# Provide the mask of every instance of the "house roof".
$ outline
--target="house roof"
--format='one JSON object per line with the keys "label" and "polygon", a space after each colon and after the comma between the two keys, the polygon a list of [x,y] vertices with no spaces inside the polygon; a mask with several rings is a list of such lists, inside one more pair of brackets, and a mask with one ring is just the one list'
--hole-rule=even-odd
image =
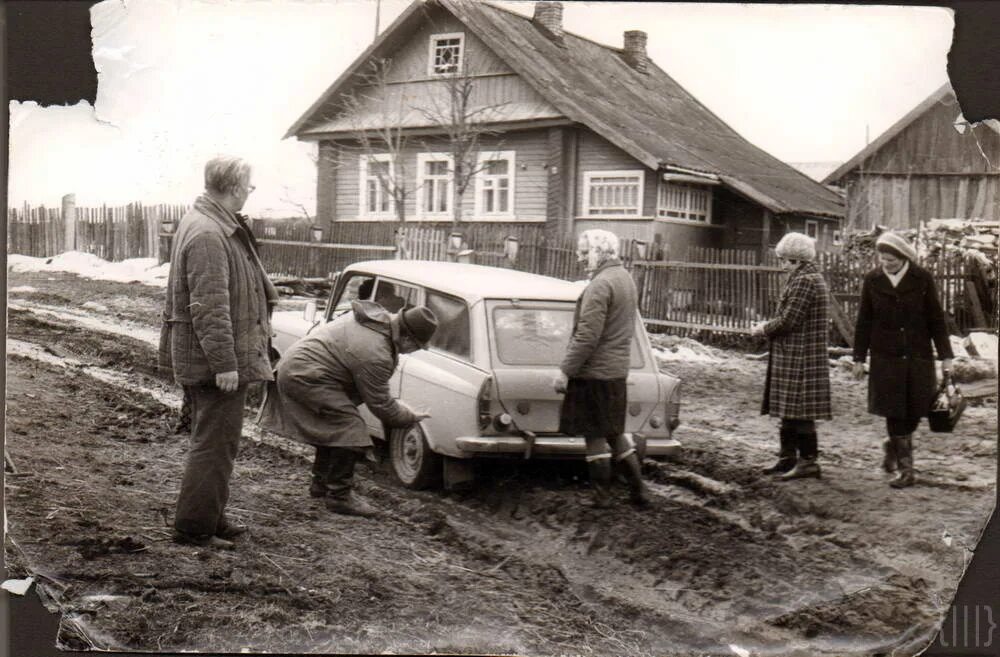
{"label": "house roof", "polygon": [[375,275],[380,275],[426,287],[457,296],[467,301],[470,305],[484,299],[505,299],[575,301],[583,290],[583,285],[546,276],[514,270],[470,264],[432,261],[396,260],[377,260],[354,263],[346,271],[358,271]]}
{"label": "house roof", "polygon": [[892,140],[935,105],[948,96],[954,94],[950,83],[945,83],[923,101],[850,159],[825,177],[822,182],[826,184],[833,184],[858,167],[868,158]]}
{"label": "house roof", "polygon": [[334,99],[340,87],[375,53],[388,51],[411,34],[406,24],[418,18],[416,8],[430,1],[445,8],[464,24],[532,88],[570,120],[586,126],[653,170],[674,167],[717,175],[724,184],[775,213],[795,213],[842,218],[844,210],[840,196],[747,141],[650,60],[645,75],[626,64],[621,49],[606,46],[565,31],[561,45],[555,42],[536,26],[530,18],[490,4],[471,0],[418,0],[363,53],[340,79],[291,127],[288,134],[302,136],[315,125],[316,112]]}

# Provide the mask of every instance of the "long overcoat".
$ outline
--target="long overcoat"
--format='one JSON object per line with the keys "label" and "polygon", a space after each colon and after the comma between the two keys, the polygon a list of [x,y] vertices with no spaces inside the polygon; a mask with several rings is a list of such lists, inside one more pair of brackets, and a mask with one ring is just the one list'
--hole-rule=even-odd
{"label": "long overcoat", "polygon": [[398,361],[389,313],[375,302],[354,301],[352,311],[318,328],[292,345],[278,363],[276,381],[268,384],[266,397],[259,416],[259,423],[264,428],[306,444],[342,447],[367,447],[373,445],[367,427],[357,408],[363,402],[374,415],[391,427],[409,426],[416,421],[415,414],[390,396],[389,383]]}
{"label": "long overcoat", "polygon": [[764,332],[771,342],[762,408],[762,413],[781,418],[810,420],[831,419],[832,415],[828,349],[829,329],[828,286],[813,263],[803,263],[791,272],[780,297],[777,316],[765,325]]}
{"label": "long overcoat", "polygon": [[269,356],[270,334],[270,308],[278,296],[251,244],[250,237],[233,214],[206,195],[196,200],[191,210],[182,219],[174,237],[158,355],[159,367],[172,371],[177,382],[182,385],[210,383],[218,373],[238,371],[240,383],[271,380],[272,372]]}
{"label": "long overcoat", "polygon": [[870,351],[868,410],[872,414],[892,418],[919,418],[928,415],[936,390],[935,353],[940,360],[953,357],[944,316],[933,277],[928,271],[910,262],[906,272],[895,288],[880,267],[866,274],[862,284],[861,300],[855,331],[854,362],[863,362]]}

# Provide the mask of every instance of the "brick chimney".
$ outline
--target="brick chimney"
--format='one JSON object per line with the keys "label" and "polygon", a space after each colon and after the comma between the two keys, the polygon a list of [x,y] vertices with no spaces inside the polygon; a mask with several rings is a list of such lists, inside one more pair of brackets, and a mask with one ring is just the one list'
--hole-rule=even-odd
{"label": "brick chimney", "polygon": [[562,42],[563,38],[563,27],[562,23],[563,13],[563,6],[561,2],[544,0],[535,2],[533,20],[537,27],[542,28],[545,34],[555,41]]}
{"label": "brick chimney", "polygon": [[648,58],[646,50],[647,38],[647,33],[640,30],[631,30],[624,32],[624,42],[623,55],[626,63],[637,71],[643,73],[647,73],[648,63]]}

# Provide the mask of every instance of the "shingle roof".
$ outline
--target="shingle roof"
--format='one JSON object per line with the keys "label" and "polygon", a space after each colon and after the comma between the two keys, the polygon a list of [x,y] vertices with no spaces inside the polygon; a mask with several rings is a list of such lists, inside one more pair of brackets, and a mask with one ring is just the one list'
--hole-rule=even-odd
{"label": "shingle roof", "polygon": [[[844,216],[843,202],[837,194],[745,140],[651,61],[645,74],[637,72],[624,61],[622,51],[566,32],[560,45],[548,37],[527,17],[486,3],[472,0],[432,0],[456,16],[538,93],[571,120],[583,124],[652,169],[676,167],[715,174],[725,185],[776,213],[795,213],[836,217]],[[401,31],[412,14],[409,8],[351,68],[355,68],[383,44],[400,38],[389,33]],[[308,111],[288,132],[301,135],[311,116]],[[337,83],[309,110],[313,111],[336,92]]]}

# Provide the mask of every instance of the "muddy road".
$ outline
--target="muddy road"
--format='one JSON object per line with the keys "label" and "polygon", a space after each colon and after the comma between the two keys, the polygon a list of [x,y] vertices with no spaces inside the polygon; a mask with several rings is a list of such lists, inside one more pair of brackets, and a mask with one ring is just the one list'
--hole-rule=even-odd
{"label": "muddy road", "polygon": [[670,363],[667,368],[684,378],[680,457],[643,464],[658,500],[654,509],[638,513],[624,503],[612,510],[586,509],[586,474],[581,464],[513,461],[483,463],[476,488],[465,492],[413,492],[400,488],[382,465],[370,463],[359,469],[359,488],[383,513],[378,520],[334,516],[306,494],[310,452],[257,430],[249,420],[233,480],[230,514],[252,527],[232,552],[179,546],[169,541],[171,514],[181,476],[186,439],[171,432],[180,398],[175,387],[156,373],[154,344],[162,289],[85,280],[62,273],[9,274],[7,450],[18,472],[5,476],[9,530],[4,553],[13,575],[35,573],[47,604],[64,617],[59,639],[63,647],[171,651],[393,652],[514,653],[529,655],[634,655],[733,654],[734,648],[772,654],[912,654],[925,644],[942,618],[993,504],[996,467],[996,399],[981,399],[968,410],[956,435],[939,437],[922,428],[915,441],[921,486],[895,492],[878,468],[882,422],[864,413],[865,386],[834,369],[835,421],[819,425],[824,479],[779,483],[755,474],[773,458],[776,423],[757,414],[764,365],[733,353],[709,363]]}

